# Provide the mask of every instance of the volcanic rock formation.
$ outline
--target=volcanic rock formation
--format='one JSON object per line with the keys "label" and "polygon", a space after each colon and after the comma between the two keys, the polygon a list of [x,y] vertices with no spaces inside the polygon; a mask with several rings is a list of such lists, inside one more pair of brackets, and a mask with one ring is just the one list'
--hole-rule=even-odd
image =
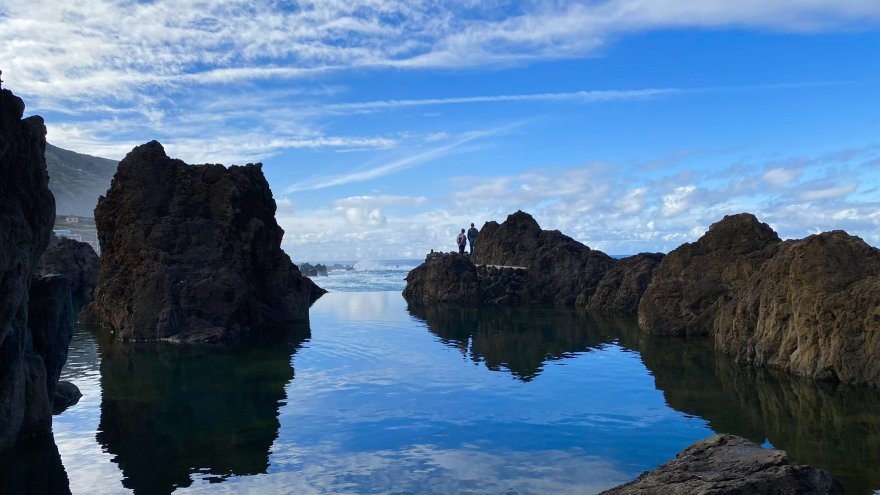
{"label": "volcanic rock formation", "polygon": [[711,226],[704,236],[694,243],[685,243],[668,254],[653,273],[653,277],[642,297],[638,309],[640,325],[646,332],[657,335],[707,335],[711,333],[715,316],[737,284],[756,271],[762,262],[769,258],[772,252],[767,248],[781,241],[776,233],[766,224],[759,222],[754,215],[744,213],[727,217]]}
{"label": "volcanic rock formation", "polygon": [[715,435],[691,445],[671,460],[652,471],[644,473],[635,480],[601,493],[608,495],[724,494],[800,494],[835,495],[844,493],[842,486],[829,472],[807,466],[792,464],[785,452],[773,449],[764,449],[746,439],[730,435]]}
{"label": "volcanic rock formation", "polygon": [[605,274],[614,264],[614,260],[602,252],[593,250],[556,230],[544,231],[530,214],[518,211],[508,216],[502,224],[492,221],[486,223],[480,231],[473,255],[474,264],[517,266],[528,268],[529,276],[529,294],[530,302],[566,305],[573,305],[579,297],[588,298],[594,293],[599,282]]}
{"label": "volcanic rock formation", "polygon": [[481,230],[472,256],[436,253],[429,254],[425,262],[408,274],[404,297],[408,300],[420,303],[447,302],[498,304],[502,305],[523,304],[577,305],[597,310],[635,312],[640,297],[647,285],[663,254],[642,254],[620,260],[616,260],[557,231],[544,231],[529,214],[519,211],[510,215],[504,223],[487,222]]}
{"label": "volcanic rock formation", "polygon": [[869,246],[861,239],[841,231],[833,231],[776,244],[770,258],[738,284],[729,301],[721,308],[714,322],[715,347],[740,361],[778,368],[793,374],[854,384],[865,383],[880,385],[880,250]]}
{"label": "volcanic rock formation", "polygon": [[61,275],[69,281],[73,306],[73,313],[77,314],[82,307],[91,302],[96,285],[100,268],[100,259],[90,244],[67,238],[58,239],[53,237],[50,241],[50,245],[43,254],[37,267],[38,276]]}
{"label": "volcanic rock formation", "polygon": [[[55,216],[55,201],[47,186],[48,180],[44,155],[46,130],[41,117],[35,116],[23,120],[24,102],[7,90],[0,90],[0,205],[0,426],[0,453],[20,441],[50,434],[52,402],[57,374],[66,359],[67,349],[72,332],[72,322],[63,318],[65,302],[69,310],[70,293],[65,281],[42,278],[32,284],[32,277],[39,259],[48,243]],[[44,318],[39,323],[33,318],[38,313]],[[46,304],[38,307],[37,298]],[[57,326],[66,321],[67,327]]]}
{"label": "volcanic rock formation", "polygon": [[159,142],[153,141],[135,148],[121,161],[106,197],[101,197],[94,213],[102,250],[100,278],[93,305],[87,309],[88,319],[104,323],[122,340],[167,340],[181,342],[229,342],[255,335],[276,334],[286,331],[294,323],[308,321],[308,307],[325,292],[303,275],[280,248],[283,232],[274,219],[276,206],[259,164],[242,166],[192,165],[168,157]]}

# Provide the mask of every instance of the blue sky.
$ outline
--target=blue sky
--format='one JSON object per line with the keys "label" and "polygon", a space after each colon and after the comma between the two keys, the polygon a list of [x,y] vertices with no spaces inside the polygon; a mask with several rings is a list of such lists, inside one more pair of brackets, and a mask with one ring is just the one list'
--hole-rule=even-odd
{"label": "blue sky", "polygon": [[0,66],[6,86],[24,98],[29,112],[45,116],[52,144],[79,152],[119,159],[135,145],[157,138],[171,155],[191,163],[262,163],[278,205],[278,221],[285,230],[284,247],[295,260],[421,258],[429,249],[452,250],[458,228],[504,218],[518,208],[532,213],[544,228],[558,229],[592,247],[613,254],[668,250],[696,238],[724,215],[750,210],[788,239],[840,228],[880,246],[880,4],[875,0],[705,0],[698,3],[667,0],[613,0],[578,2],[449,2],[373,0],[338,2],[151,1],[0,2]]}

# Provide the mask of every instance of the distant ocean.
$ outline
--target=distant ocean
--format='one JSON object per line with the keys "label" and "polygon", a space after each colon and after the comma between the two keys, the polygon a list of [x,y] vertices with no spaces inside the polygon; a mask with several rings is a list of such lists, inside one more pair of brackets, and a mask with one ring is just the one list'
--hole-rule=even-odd
{"label": "distant ocean", "polygon": [[329,267],[337,264],[347,266],[353,266],[353,270],[338,269],[334,270],[328,270],[328,276],[309,277],[319,286],[331,292],[363,292],[386,291],[402,291],[406,285],[405,278],[408,272],[420,264],[424,260],[405,259],[407,260],[370,260],[348,261],[324,261],[318,262]]}
{"label": "distant ocean", "polygon": [[[396,260],[322,261],[315,262],[309,261],[310,265],[320,263],[329,267],[335,265],[352,266],[354,270],[346,270],[340,269],[328,270],[328,276],[309,277],[317,284],[330,292],[364,292],[387,291],[401,291],[406,287],[405,278],[408,272],[422,263],[423,259],[401,259]],[[609,255],[618,260],[632,255]]]}

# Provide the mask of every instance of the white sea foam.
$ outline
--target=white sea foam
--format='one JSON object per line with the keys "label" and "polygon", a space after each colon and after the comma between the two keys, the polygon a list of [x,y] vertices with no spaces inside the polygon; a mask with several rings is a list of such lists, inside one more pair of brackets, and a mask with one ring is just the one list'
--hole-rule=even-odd
{"label": "white sea foam", "polygon": [[311,277],[313,281],[321,287],[331,292],[398,291],[402,291],[405,286],[405,278],[408,272],[420,264],[421,260],[360,260],[355,262],[347,261],[341,261],[321,262],[329,267],[337,264],[348,266],[353,266],[353,270],[336,269],[328,271],[328,276]]}

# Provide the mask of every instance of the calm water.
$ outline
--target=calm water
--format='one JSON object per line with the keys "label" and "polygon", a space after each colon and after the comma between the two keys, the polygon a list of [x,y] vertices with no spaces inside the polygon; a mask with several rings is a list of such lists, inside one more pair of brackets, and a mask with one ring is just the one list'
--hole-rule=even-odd
{"label": "calm water", "polygon": [[411,307],[395,292],[329,293],[312,306],[311,338],[227,351],[160,345],[123,345],[96,339],[87,328],[77,331],[63,378],[76,382],[85,395],[80,403],[54,419],[56,454],[53,446],[0,463],[0,487],[28,485],[22,492],[37,493],[68,478],[73,493],[591,493],[629,480],[668,459],[687,445],[716,431],[734,433],[787,450],[796,461],[829,468],[856,495],[880,489],[880,392],[829,387],[739,366],[718,356],[702,342],[648,339],[640,335],[633,320],[591,317],[566,309],[465,309],[453,306]]}

